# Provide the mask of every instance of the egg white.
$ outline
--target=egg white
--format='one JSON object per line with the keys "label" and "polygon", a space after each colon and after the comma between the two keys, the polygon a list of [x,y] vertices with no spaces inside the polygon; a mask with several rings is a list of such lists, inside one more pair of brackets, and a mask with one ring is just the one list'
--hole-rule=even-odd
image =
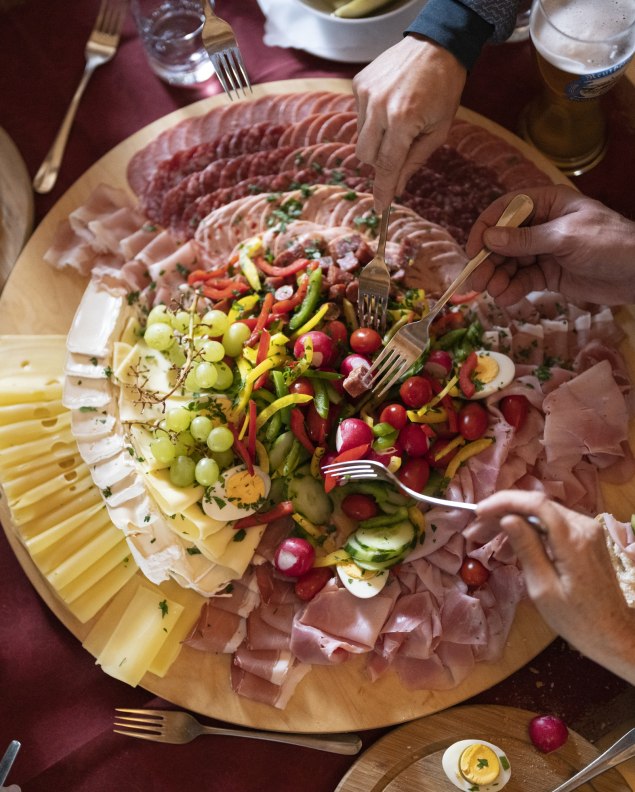
{"label": "egg white", "polygon": [[[239,465],[221,472],[218,481],[208,489],[202,501],[203,511],[210,517],[216,520],[227,522],[240,519],[256,512],[261,505],[246,495],[244,491],[228,494],[227,488],[231,486],[231,479],[238,474],[246,472],[246,465]],[[254,476],[259,477],[264,488],[263,497],[268,497],[271,486],[271,479],[259,466],[254,466]],[[241,500],[241,494],[245,494],[245,500]],[[232,500],[227,499],[232,496]]]}
{"label": "egg white", "polygon": [[476,353],[478,358],[491,358],[498,366],[498,372],[490,381],[484,382],[476,375],[481,385],[471,398],[475,400],[483,399],[501,390],[511,383],[515,376],[515,365],[512,359],[503,353],[487,350],[477,350]]}
{"label": "egg white", "polygon": [[369,570],[362,569],[353,562],[344,562],[336,566],[337,573],[345,588],[356,597],[364,599],[374,597],[382,591],[388,579],[388,571],[384,570],[373,572]]}
{"label": "egg white", "polygon": [[[442,757],[442,766],[445,773],[454,786],[466,792],[475,789],[476,785],[464,778],[459,769],[459,761],[462,754],[470,745],[479,744],[489,747],[499,759],[504,755],[509,765],[509,760],[505,753],[497,746],[484,740],[466,739],[457,742],[448,747]],[[505,769],[501,761],[499,774],[495,781],[489,784],[478,785],[479,792],[499,792],[511,778],[511,768]]]}

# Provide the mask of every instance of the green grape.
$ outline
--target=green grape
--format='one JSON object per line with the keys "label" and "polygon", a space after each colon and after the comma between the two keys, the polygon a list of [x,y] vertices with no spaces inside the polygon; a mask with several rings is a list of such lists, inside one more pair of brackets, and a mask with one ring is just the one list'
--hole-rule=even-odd
{"label": "green grape", "polygon": [[190,431],[182,431],[177,435],[175,444],[177,457],[179,455],[189,455],[195,447],[196,443]]}
{"label": "green grape", "polygon": [[167,428],[167,424],[164,418],[154,429],[154,435],[155,439],[162,437],[166,437],[170,440],[170,434]]}
{"label": "green grape", "polygon": [[231,386],[233,382],[233,373],[231,368],[225,363],[221,361],[221,362],[215,364],[217,372],[217,378],[215,384],[215,389],[220,391],[225,390]]}
{"label": "green grape", "polygon": [[176,453],[175,447],[166,435],[157,437],[150,442],[150,450],[157,461],[162,464],[169,464],[174,460]]}
{"label": "green grape", "polygon": [[179,343],[174,343],[167,351],[166,356],[173,365],[178,368],[182,368],[186,361],[186,354],[182,347]]}
{"label": "green grape", "polygon": [[217,426],[211,430],[207,439],[207,447],[213,452],[222,452],[226,451],[232,447],[234,440],[233,433],[227,427],[221,426]]}
{"label": "green grape", "polygon": [[197,365],[195,371],[195,378],[199,388],[209,388],[213,387],[217,380],[218,374],[215,364],[207,362],[202,362]]}
{"label": "green grape", "polygon": [[197,482],[203,486],[207,487],[212,485],[218,480],[220,472],[218,463],[214,459],[203,457],[196,463],[195,470],[195,477]]}
{"label": "green grape", "polygon": [[190,321],[190,314],[188,311],[180,310],[172,317],[172,325],[174,329],[182,333],[185,333],[189,331]]}
{"label": "green grape", "polygon": [[206,442],[210,433],[213,428],[213,423],[207,416],[199,415],[192,420],[190,427],[190,431],[194,439],[199,442]]}
{"label": "green grape", "polygon": [[232,357],[236,357],[240,355],[243,349],[245,341],[250,337],[251,332],[247,325],[241,322],[235,322],[226,330],[223,336],[222,342],[225,349],[226,353]]}
{"label": "green grape", "polygon": [[230,449],[225,451],[219,452],[211,452],[211,456],[218,464],[221,469],[225,469],[231,467],[233,467],[235,463],[235,459],[233,451]]}
{"label": "green grape", "polygon": [[157,321],[147,327],[144,334],[144,339],[147,346],[154,350],[161,351],[167,350],[173,343],[174,339],[173,331],[172,327],[164,322]]}
{"label": "green grape", "polygon": [[170,466],[170,480],[175,486],[182,487],[187,487],[193,485],[195,480],[195,463],[190,457],[183,455],[178,455],[174,460]]}
{"label": "green grape", "polygon": [[201,323],[205,328],[205,332],[211,337],[223,336],[229,325],[229,320],[227,315],[222,311],[215,309],[207,312],[202,318]]}
{"label": "green grape", "polygon": [[223,346],[220,342],[212,340],[206,340],[201,347],[201,354],[204,361],[213,363],[221,361],[226,354]]}
{"label": "green grape", "polygon": [[169,325],[171,324],[172,314],[165,305],[161,304],[152,308],[147,317],[146,324],[148,327],[153,324],[158,323],[165,323]]}
{"label": "green grape", "polygon": [[178,407],[168,410],[165,419],[167,428],[171,431],[176,432],[183,432],[189,428],[192,419],[192,415],[190,411],[183,407]]}
{"label": "green grape", "polygon": [[196,376],[196,369],[192,368],[187,375],[183,384],[186,390],[192,393],[199,393],[201,388],[198,384]]}

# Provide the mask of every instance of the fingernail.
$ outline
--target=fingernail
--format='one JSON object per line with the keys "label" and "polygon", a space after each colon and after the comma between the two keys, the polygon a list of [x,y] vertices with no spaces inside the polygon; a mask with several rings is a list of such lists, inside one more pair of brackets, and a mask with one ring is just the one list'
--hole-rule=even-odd
{"label": "fingernail", "polygon": [[508,230],[504,228],[492,227],[485,232],[484,237],[486,244],[504,246],[509,243],[509,235]]}

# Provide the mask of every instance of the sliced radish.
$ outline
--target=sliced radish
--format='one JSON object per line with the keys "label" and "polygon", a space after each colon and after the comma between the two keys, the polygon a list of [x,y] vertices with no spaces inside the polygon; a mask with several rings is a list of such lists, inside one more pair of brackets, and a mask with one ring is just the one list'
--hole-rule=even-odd
{"label": "sliced radish", "polygon": [[274,564],[277,570],[283,574],[290,577],[298,577],[304,575],[312,568],[315,557],[315,551],[312,545],[306,540],[299,537],[289,537],[281,542],[276,550],[274,558]]}

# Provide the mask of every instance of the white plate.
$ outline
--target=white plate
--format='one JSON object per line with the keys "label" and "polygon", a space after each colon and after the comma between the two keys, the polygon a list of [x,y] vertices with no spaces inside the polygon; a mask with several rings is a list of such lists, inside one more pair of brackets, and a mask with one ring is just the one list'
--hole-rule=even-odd
{"label": "white plate", "polygon": [[33,219],[33,195],[30,178],[25,164],[17,148],[7,133],[0,127],[0,291],[32,229]]}
{"label": "white plate", "polygon": [[385,19],[378,25],[358,25],[332,21],[327,17],[322,17],[293,0],[256,0],[266,18],[264,42],[270,46],[292,47],[329,60],[346,63],[368,63],[373,60],[382,52],[402,39],[403,32],[414,19],[426,0],[420,0],[413,5],[407,15],[395,14]]}

